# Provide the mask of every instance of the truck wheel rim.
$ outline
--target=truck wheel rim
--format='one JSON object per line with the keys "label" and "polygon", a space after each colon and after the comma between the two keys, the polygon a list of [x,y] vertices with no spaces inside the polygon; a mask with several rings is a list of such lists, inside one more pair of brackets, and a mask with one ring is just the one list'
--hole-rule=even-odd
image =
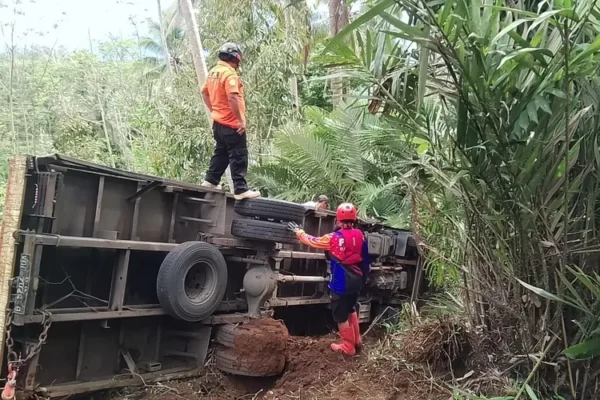
{"label": "truck wheel rim", "polygon": [[185,276],[184,283],[184,290],[186,295],[191,302],[197,304],[201,303],[209,297],[214,290],[215,284],[215,279],[213,269],[209,263],[201,261],[192,265],[188,270]]}

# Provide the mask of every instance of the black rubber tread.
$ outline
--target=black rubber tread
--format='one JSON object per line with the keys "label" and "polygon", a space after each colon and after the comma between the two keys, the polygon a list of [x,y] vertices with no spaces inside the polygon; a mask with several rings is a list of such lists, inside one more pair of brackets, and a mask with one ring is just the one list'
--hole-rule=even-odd
{"label": "black rubber tread", "polygon": [[232,374],[253,377],[266,377],[279,375],[285,367],[285,355],[280,355],[277,357],[281,357],[280,366],[277,370],[268,371],[264,369],[264,357],[271,357],[276,355],[270,355],[258,353],[249,357],[240,357],[231,353],[231,350],[220,346],[217,346],[215,353],[215,366],[222,371]]}
{"label": "black rubber tread", "polygon": [[[157,295],[162,308],[172,317],[189,322],[197,322],[207,318],[215,312],[225,294],[228,278],[227,264],[222,254],[217,248],[210,244],[202,242],[187,242],[181,244],[167,254],[160,267],[157,279]],[[205,289],[213,291],[200,303],[193,303],[187,295],[184,287],[185,277],[190,267],[201,261],[207,263],[213,271],[213,281],[210,288]]]}
{"label": "black rubber tread", "polygon": [[215,337],[215,341],[220,344],[226,347],[234,347],[234,342],[237,335],[237,325],[231,324],[226,324],[218,327],[216,331]]}
{"label": "black rubber tread", "polygon": [[299,242],[294,233],[287,229],[287,225],[285,224],[273,222],[248,219],[233,219],[231,227],[231,231],[232,235],[242,238],[283,243],[296,243]]}
{"label": "black rubber tread", "polygon": [[279,221],[303,223],[306,210],[302,205],[286,201],[266,198],[253,198],[255,199],[250,199],[235,201],[234,210],[237,214],[250,217],[255,217]]}

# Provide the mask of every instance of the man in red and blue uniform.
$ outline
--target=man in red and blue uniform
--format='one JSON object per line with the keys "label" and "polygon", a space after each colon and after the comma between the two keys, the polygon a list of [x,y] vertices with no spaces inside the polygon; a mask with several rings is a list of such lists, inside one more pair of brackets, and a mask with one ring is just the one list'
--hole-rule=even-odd
{"label": "man in red and blue uniform", "polygon": [[320,237],[315,237],[307,234],[294,222],[289,223],[289,229],[293,231],[301,242],[313,248],[325,250],[330,261],[331,277],[329,284],[332,311],[334,320],[338,325],[339,332],[342,340],[342,344],[331,344],[332,351],[341,351],[348,355],[354,355],[357,347],[362,344],[356,307],[359,294],[366,281],[370,269],[370,265],[367,241],[362,231],[356,228],[357,212],[355,206],[349,203],[343,203],[336,210],[337,228],[334,232]]}

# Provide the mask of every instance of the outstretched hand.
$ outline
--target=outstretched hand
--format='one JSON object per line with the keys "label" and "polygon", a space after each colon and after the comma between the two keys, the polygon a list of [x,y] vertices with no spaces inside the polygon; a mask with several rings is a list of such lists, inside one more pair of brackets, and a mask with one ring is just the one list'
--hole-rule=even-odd
{"label": "outstretched hand", "polygon": [[293,231],[291,232],[297,233],[301,228],[297,223],[293,222],[289,222],[288,225],[288,230]]}

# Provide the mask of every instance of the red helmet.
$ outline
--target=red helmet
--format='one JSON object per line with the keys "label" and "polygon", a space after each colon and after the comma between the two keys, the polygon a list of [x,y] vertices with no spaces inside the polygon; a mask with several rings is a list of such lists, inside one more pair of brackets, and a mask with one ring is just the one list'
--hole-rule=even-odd
{"label": "red helmet", "polygon": [[338,206],[336,213],[336,217],[338,221],[357,221],[357,212],[356,208],[353,204],[349,203],[343,203]]}

